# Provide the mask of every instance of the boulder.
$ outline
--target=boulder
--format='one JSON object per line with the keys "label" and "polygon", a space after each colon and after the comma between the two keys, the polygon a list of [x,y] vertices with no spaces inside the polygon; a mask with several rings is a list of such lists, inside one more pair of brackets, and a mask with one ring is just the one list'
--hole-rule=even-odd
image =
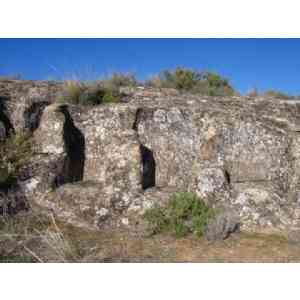
{"label": "boulder", "polygon": [[[54,191],[44,194],[44,196],[35,200],[35,204],[40,212],[40,209],[47,213],[52,213],[60,220],[66,223],[72,224],[79,227],[90,229],[102,229],[107,227],[114,228],[122,225],[122,212],[127,209],[131,201],[138,195],[129,191],[118,189],[114,186],[108,186],[94,181],[83,181],[78,183],[66,184],[58,188]],[[124,220],[124,225],[129,225]]]}
{"label": "boulder", "polygon": [[239,230],[240,222],[238,216],[232,212],[227,211],[220,213],[213,219],[209,222],[205,229],[204,234],[205,238],[209,241],[214,241],[223,240],[229,237],[229,235]]}
{"label": "boulder", "polygon": [[221,168],[216,167],[212,168],[203,167],[198,170],[197,174],[195,187],[195,191],[198,196],[211,204],[220,201],[226,202],[229,201],[230,195],[229,191],[230,191],[228,174]]}

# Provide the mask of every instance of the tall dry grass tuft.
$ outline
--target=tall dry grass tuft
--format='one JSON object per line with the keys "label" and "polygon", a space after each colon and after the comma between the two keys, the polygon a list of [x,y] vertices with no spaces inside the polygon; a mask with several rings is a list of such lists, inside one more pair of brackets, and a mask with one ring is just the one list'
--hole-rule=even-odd
{"label": "tall dry grass tuft", "polygon": [[52,214],[48,217],[37,215],[32,212],[31,213],[13,217],[0,217],[0,262],[38,262],[42,263],[49,262],[79,262],[84,258],[79,255],[79,250],[71,239],[63,233]]}
{"label": "tall dry grass tuft", "polygon": [[42,242],[47,246],[49,250],[51,250],[58,261],[63,262],[78,262],[80,259],[74,246],[72,246],[70,242],[64,235],[62,231],[58,226],[52,213],[50,217],[51,218],[52,226],[48,228],[44,231],[38,232]]}

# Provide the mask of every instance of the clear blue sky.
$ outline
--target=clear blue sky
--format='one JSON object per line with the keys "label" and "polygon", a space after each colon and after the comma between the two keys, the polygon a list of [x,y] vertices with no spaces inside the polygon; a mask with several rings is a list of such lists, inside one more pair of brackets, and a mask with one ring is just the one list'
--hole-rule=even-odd
{"label": "clear blue sky", "polygon": [[202,70],[215,71],[228,78],[234,87],[243,93],[253,87],[263,90],[271,88],[285,91],[287,93],[300,95],[300,39],[0,39],[0,75],[20,74],[25,79],[64,79],[74,75],[83,79],[93,79],[102,74],[127,71],[135,73],[138,78],[145,79],[161,70],[181,66]]}

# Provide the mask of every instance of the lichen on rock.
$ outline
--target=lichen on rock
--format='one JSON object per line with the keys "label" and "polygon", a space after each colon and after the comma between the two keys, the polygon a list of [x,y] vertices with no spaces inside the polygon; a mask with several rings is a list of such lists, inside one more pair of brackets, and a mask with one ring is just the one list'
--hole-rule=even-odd
{"label": "lichen on rock", "polygon": [[19,179],[19,184],[32,205],[54,211],[58,216],[80,226],[89,226],[100,229],[104,226],[121,226],[133,228],[144,211],[154,203],[162,204],[172,191],[195,191],[208,205],[231,209],[239,216],[242,230],[296,230],[300,225],[300,157],[299,152],[300,104],[269,99],[252,99],[240,97],[207,97],[175,92],[171,90],[142,87],[130,88],[123,103],[105,104],[89,107],[55,104],[55,98],[61,88],[61,83],[9,81],[0,83],[0,140],[5,140],[9,132],[20,131],[29,131],[33,136],[37,146],[36,153]]}

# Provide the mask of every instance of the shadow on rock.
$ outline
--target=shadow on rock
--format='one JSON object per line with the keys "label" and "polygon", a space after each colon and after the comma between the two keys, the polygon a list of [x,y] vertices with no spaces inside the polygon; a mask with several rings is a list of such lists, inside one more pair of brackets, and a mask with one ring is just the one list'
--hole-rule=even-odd
{"label": "shadow on rock", "polygon": [[5,133],[6,137],[10,135],[12,133],[14,133],[14,129],[12,124],[10,120],[7,115],[6,103],[4,102],[8,101],[8,98],[6,97],[0,96],[0,122],[2,122],[5,128]]}
{"label": "shadow on rock", "polygon": [[83,179],[84,168],[85,158],[85,140],[84,136],[79,129],[75,126],[73,121],[68,111],[66,106],[61,106],[60,111],[65,115],[65,121],[63,131],[63,136],[67,153],[67,157],[64,163],[62,174],[57,178],[56,182],[56,186],[59,186],[65,183],[70,183],[80,181]]}

